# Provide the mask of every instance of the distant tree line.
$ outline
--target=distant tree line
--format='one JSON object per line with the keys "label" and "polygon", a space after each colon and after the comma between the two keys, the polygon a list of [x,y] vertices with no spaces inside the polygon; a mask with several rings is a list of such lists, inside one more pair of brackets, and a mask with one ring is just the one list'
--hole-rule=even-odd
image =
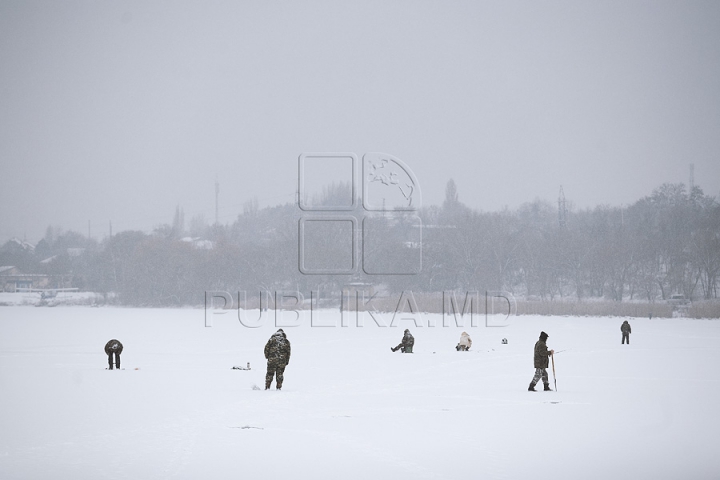
{"label": "distant tree line", "polygon": [[[537,200],[510,211],[484,212],[464,206],[451,179],[442,205],[420,209],[414,222],[383,215],[376,218],[391,249],[385,252],[374,244],[372,254],[392,265],[394,257],[404,257],[404,249],[415,249],[413,255],[421,255],[422,269],[412,275],[371,275],[358,268],[356,274],[303,274],[298,265],[299,223],[304,216],[294,203],[262,209],[252,200],[231,225],[209,225],[201,219],[192,219],[190,231],[185,229],[183,211],[178,207],[171,225],[160,226],[151,233],[125,230],[99,242],[75,232],[48,227],[45,237],[32,248],[12,240],[0,248],[0,265],[14,265],[24,272],[69,275],[75,287],[94,292],[115,292],[121,304],[155,306],[203,304],[205,290],[246,291],[249,298],[263,291],[301,291],[307,298],[312,289],[336,296],[347,284],[373,284],[391,293],[406,290],[421,292],[506,290],[519,297],[541,300],[600,298],[613,301],[642,300],[653,302],[680,293],[695,299],[717,299],[720,268],[720,204],[696,187],[689,193],[682,184],[664,184],[649,195],[626,207],[601,206],[583,210],[569,209],[560,219],[557,206]],[[352,252],[352,241],[342,229],[326,228],[306,231],[304,241],[313,243],[313,253],[305,259],[318,265],[347,265],[348,252]],[[349,185],[330,185],[316,202],[334,204],[347,196]],[[360,203],[354,213],[362,214]],[[356,238],[356,247],[364,239]]]}
{"label": "distant tree line", "polygon": [[464,285],[478,285],[507,290],[517,294],[548,299],[571,296],[580,299],[592,297],[618,301],[641,298],[651,301],[668,298],[671,294],[682,293],[688,298],[717,298],[717,281],[720,270],[720,206],[714,198],[706,196],[697,186],[688,194],[682,184],[666,184],[628,207],[599,206],[593,209],[567,212],[564,223],[559,221],[559,210],[549,203],[538,201],[526,204],[516,210],[487,213],[471,210],[449,197],[443,207],[426,216],[434,223],[452,225],[453,229],[428,230],[425,237],[430,255],[423,276],[438,289],[460,288]]}

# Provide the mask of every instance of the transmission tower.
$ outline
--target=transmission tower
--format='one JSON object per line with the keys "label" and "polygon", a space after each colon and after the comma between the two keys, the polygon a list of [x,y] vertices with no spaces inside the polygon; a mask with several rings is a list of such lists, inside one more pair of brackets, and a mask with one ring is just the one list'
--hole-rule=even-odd
{"label": "transmission tower", "polygon": [[558,202],[558,214],[559,226],[563,228],[566,227],[567,215],[566,201],[562,185],[560,188]]}

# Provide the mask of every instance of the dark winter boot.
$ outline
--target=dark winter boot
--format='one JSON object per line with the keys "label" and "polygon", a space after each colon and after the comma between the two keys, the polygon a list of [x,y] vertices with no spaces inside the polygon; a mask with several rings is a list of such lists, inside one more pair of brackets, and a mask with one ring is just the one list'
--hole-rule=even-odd
{"label": "dark winter boot", "polygon": [[391,351],[394,352],[398,351],[397,350],[397,348],[393,347],[391,347]]}
{"label": "dark winter boot", "polygon": [[549,388],[549,384],[544,384],[544,391],[552,391],[550,387]]}
{"label": "dark winter boot", "polygon": [[536,391],[534,387],[535,387],[535,383],[532,383],[532,381],[529,385],[528,391],[536,392],[534,391]]}
{"label": "dark winter boot", "polygon": [[279,384],[276,386],[277,390],[281,390],[282,386],[283,385]]}
{"label": "dark winter boot", "polygon": [[270,388],[271,383],[267,383],[267,381],[265,385],[265,390],[269,390]]}

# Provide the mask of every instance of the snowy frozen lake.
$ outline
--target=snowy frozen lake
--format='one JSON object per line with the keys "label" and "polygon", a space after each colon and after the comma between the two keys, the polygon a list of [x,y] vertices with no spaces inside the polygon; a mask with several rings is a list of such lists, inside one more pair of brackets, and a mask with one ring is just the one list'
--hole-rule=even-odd
{"label": "snowy frozen lake", "polygon": [[[630,345],[621,345],[620,318],[512,317],[507,328],[415,327],[412,321],[381,329],[366,318],[364,327],[284,327],[293,349],[282,391],[252,389],[263,386],[265,371],[263,347],[276,326],[270,322],[258,328],[244,328],[233,314],[214,317],[212,329],[204,326],[204,310],[65,307],[52,308],[8,307],[0,308],[0,479],[195,479],[199,478],[368,479],[410,478],[563,479],[708,479],[720,477],[718,446],[720,390],[720,321],[676,319],[629,319],[633,329]],[[548,347],[563,351],[555,356],[558,392],[526,391],[533,374],[532,349],[541,329],[549,333]],[[122,371],[108,371],[103,347],[111,337],[123,341]],[[404,328],[410,328],[416,339],[415,354],[392,353],[389,347],[398,345]],[[454,348],[463,329],[470,333],[474,342],[471,352],[457,352]],[[251,371],[231,370],[231,366],[251,364]],[[338,312],[322,312],[331,321]]]}

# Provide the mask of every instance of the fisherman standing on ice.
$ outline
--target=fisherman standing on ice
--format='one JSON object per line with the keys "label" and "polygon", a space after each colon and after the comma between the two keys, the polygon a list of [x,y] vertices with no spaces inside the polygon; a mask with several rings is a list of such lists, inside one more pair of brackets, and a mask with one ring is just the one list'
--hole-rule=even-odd
{"label": "fisherman standing on ice", "polygon": [[395,347],[391,347],[391,351],[395,352],[400,349],[402,353],[413,353],[414,338],[410,332],[409,329],[405,329],[403,337],[400,344]]}
{"label": "fisherman standing on ice", "polygon": [[626,319],[621,326],[622,338],[622,343],[620,344],[625,344],[625,343],[629,344],[629,336],[631,332],[631,327],[628,321]]}
{"label": "fisherman standing on ice", "polygon": [[534,360],[535,374],[529,386],[528,391],[536,391],[534,387],[541,377],[544,385],[544,391],[550,391],[548,374],[546,370],[549,364],[549,356],[554,354],[554,350],[548,350],[546,343],[548,336],[548,334],[542,331],[539,338],[534,347]]}
{"label": "fisherman standing on ice", "polygon": [[265,390],[269,389],[274,377],[275,377],[277,390],[281,390],[284,378],[284,372],[285,368],[289,363],[291,352],[291,346],[283,330],[280,329],[270,337],[264,349],[264,355],[267,360],[267,369],[265,386]]}
{"label": "fisherman standing on ice", "polygon": [[[105,344],[104,350],[108,357],[109,370],[113,370],[113,362],[118,369],[120,369],[120,354],[122,353],[123,347],[122,343],[118,340],[112,339]],[[114,362],[112,361],[114,356]]]}

